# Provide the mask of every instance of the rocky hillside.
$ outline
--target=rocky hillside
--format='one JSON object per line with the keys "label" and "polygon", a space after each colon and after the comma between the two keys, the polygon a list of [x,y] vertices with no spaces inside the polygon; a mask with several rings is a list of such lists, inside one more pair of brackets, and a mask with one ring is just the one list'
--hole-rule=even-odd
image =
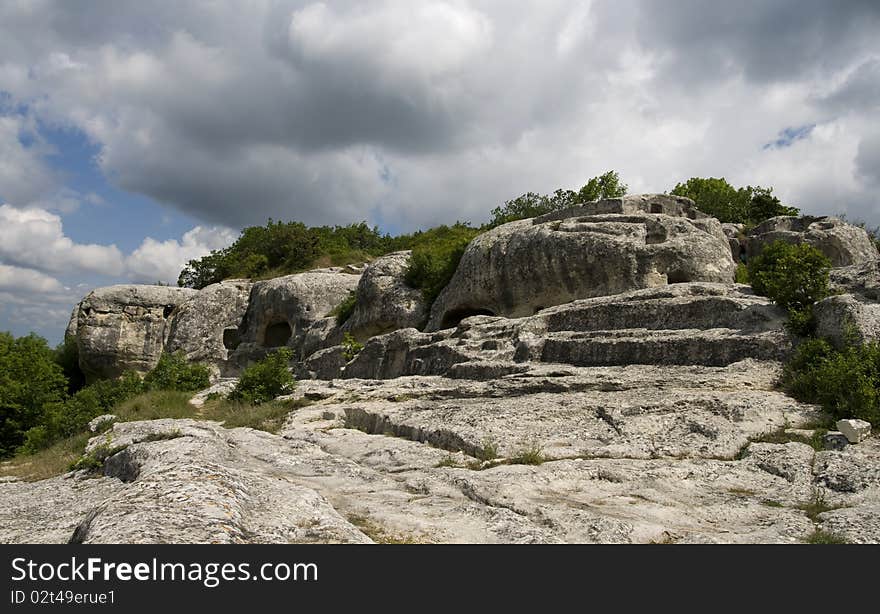
{"label": "rocky hillside", "polygon": [[[832,260],[836,294],[815,306],[821,335],[841,337],[845,317],[864,340],[880,336],[880,268],[876,250],[864,231],[835,218],[773,218],[748,232],[704,215],[688,199],[660,194],[610,199],[497,227],[471,241],[452,280],[431,306],[403,281],[408,252],[397,252],[360,267],[321,269],[265,281],[228,280],[199,291],[151,286],[117,286],[94,290],[76,306],[68,331],[77,339],[82,369],[91,380],[153,368],[162,352],[182,350],[189,359],[211,365],[215,385],[192,399],[197,406],[212,392],[229,391],[241,369],[279,346],[292,349],[298,386],[291,398],[311,401],[291,413],[278,435],[191,419],[120,422],[90,441],[88,451],[100,459],[101,478],[82,470],[38,482],[10,481],[0,484],[0,542],[26,542],[801,542],[820,530],[856,542],[880,542],[880,442],[874,437],[842,449],[818,451],[806,443],[820,411],[776,390],[780,365],[796,343],[784,329],[785,312],[734,279],[737,262],[754,256],[775,239],[813,244]],[[341,326],[332,312],[355,290],[358,298],[352,314]],[[343,338],[365,343],[355,356]]]}

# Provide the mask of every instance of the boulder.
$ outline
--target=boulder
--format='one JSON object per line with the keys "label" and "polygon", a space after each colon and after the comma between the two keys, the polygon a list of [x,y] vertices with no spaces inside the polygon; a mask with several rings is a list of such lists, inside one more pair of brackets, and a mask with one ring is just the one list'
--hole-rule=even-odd
{"label": "boulder", "polygon": [[863,298],[875,301],[880,301],[880,259],[876,258],[861,263],[844,267],[832,268],[830,275],[830,286],[833,292],[853,294]]}
{"label": "boulder", "polygon": [[319,269],[257,282],[253,284],[247,309],[240,328],[240,344],[229,360],[239,367],[264,356],[268,350],[278,347],[293,348],[296,360],[302,358],[302,346],[308,330],[314,323],[327,317],[358,285],[361,275],[348,268],[335,268]]}
{"label": "boulder", "polygon": [[844,419],[836,422],[836,428],[847,438],[848,442],[853,444],[858,443],[868,438],[871,433],[871,424],[867,421],[856,419]]}
{"label": "boulder", "polygon": [[421,328],[426,322],[428,313],[422,291],[410,287],[405,283],[404,278],[411,253],[410,251],[400,251],[379,258],[369,264],[360,280],[357,290],[357,301],[354,311],[342,328],[359,340],[405,328]]}
{"label": "boulder", "polygon": [[207,286],[186,302],[176,308],[171,315],[166,350],[170,352],[183,351],[189,361],[200,362],[213,366],[217,370],[227,360],[229,353],[237,348],[239,343],[239,326],[247,308],[252,284],[249,280],[228,280]]}
{"label": "boulder", "polygon": [[741,261],[744,250],[743,240],[745,237],[744,231],[745,227],[744,224],[726,223],[722,223],[722,230],[727,238],[731,251],[734,262]]}
{"label": "boulder", "polygon": [[77,306],[76,336],[79,355],[79,365],[89,382],[99,379],[116,377],[128,370],[147,372],[156,365],[163,350],[168,321],[175,308],[195,296],[197,291],[192,289],[149,285],[116,285],[97,289],[89,293]]}
{"label": "boulder", "polygon": [[880,304],[868,300],[860,296],[849,294],[830,296],[818,302],[813,307],[813,312],[815,316],[818,336],[831,339],[837,346],[841,346],[848,342],[855,342],[860,343],[880,339]]}
{"label": "boulder", "polygon": [[798,217],[780,216],[766,220],[754,228],[748,235],[747,248],[748,259],[760,254],[764,247],[778,240],[782,240],[792,244],[807,243],[817,248],[830,259],[833,267],[841,267],[865,263],[877,259],[879,253],[864,229],[846,222],[838,218],[826,216],[821,217],[805,216]]}
{"label": "boulder", "polygon": [[498,227],[475,238],[467,248],[453,278],[435,302],[426,331],[454,326],[464,317],[481,314],[519,317],[531,315],[544,308],[580,299],[602,296],[675,283],[700,281],[729,283],[733,281],[735,270],[728,241],[718,221],[699,212],[688,199],[663,195],[646,195],[604,200],[535,218],[515,221]]}

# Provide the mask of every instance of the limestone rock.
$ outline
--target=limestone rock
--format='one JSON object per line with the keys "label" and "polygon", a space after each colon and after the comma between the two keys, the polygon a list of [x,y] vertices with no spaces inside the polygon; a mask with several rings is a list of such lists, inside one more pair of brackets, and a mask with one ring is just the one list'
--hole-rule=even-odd
{"label": "limestone rock", "polygon": [[104,414],[94,418],[88,422],[88,428],[90,432],[94,433],[106,425],[116,422],[118,418],[115,414]]}
{"label": "limestone rock", "polygon": [[871,424],[867,421],[856,419],[844,419],[836,422],[836,427],[847,439],[852,444],[858,443],[869,437],[871,433]]}
{"label": "limestone rock", "polygon": [[404,275],[409,262],[411,251],[400,251],[378,258],[367,266],[357,288],[357,303],[353,313],[343,326],[343,330],[362,340],[380,334],[406,328],[420,328],[425,324],[427,317],[427,308],[421,290],[408,287],[404,280]]}
{"label": "limestone rock", "polygon": [[464,317],[480,314],[520,317],[531,315],[544,308],[580,299],[608,295],[674,283],[699,281],[732,283],[735,269],[729,246],[718,221],[697,212],[688,199],[658,195],[605,200],[536,218],[511,222],[476,237],[467,248],[455,274],[433,305],[427,331],[455,326]]}
{"label": "limestone rock", "polygon": [[880,259],[876,258],[845,267],[833,268],[830,273],[830,286],[833,291],[852,294],[865,299],[875,301],[880,301]]}
{"label": "limestone rock", "polygon": [[880,339],[880,303],[873,302],[856,295],[846,294],[828,297],[816,303],[813,307],[817,328],[817,336],[831,339],[836,345],[841,346],[848,342],[866,342]]}
{"label": "limestone rock", "polygon": [[864,229],[848,223],[838,218],[827,216],[823,217],[803,216],[799,217],[781,216],[766,220],[751,230],[748,236],[747,251],[749,259],[759,255],[765,246],[777,240],[781,240],[791,243],[807,243],[817,248],[830,259],[833,267],[841,267],[863,264],[878,258],[877,250]]}
{"label": "limestone rock", "polygon": [[203,288],[194,296],[176,308],[171,315],[169,333],[165,347],[168,352],[183,351],[189,361],[200,362],[214,366],[216,371],[227,360],[229,353],[237,348],[239,341],[239,327],[247,307],[252,284],[247,280],[227,280]]}
{"label": "limestone rock", "polygon": [[297,358],[301,358],[302,346],[307,330],[317,321],[327,317],[358,285],[361,276],[347,268],[318,269],[254,283],[247,310],[240,328],[241,342],[230,358],[239,366],[243,366],[249,362],[263,357],[272,347],[292,347]]}
{"label": "limestone rock", "polygon": [[155,366],[163,350],[168,320],[176,307],[195,296],[196,291],[191,289],[148,285],[118,285],[96,289],[89,293],[77,306],[76,336],[79,354],[79,363],[88,381],[119,376],[127,369],[145,373]]}
{"label": "limestone rock", "polygon": [[734,262],[738,262],[742,260],[742,256],[744,252],[744,240],[745,236],[744,231],[745,227],[743,224],[727,223],[722,223],[721,228],[728,240]]}

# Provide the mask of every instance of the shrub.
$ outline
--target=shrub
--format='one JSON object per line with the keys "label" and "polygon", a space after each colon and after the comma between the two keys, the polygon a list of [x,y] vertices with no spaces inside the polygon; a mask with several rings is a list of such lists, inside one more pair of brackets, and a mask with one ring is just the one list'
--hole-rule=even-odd
{"label": "shrub", "polygon": [[768,297],[789,312],[788,328],[794,334],[801,336],[811,336],[815,330],[815,323],[811,306],[817,301],[829,295],[828,285],[831,262],[817,249],[807,244],[790,244],[780,240],[768,245],[760,255],[750,260],[748,267],[748,276],[755,292]]}
{"label": "shrub", "polygon": [[340,326],[346,322],[350,318],[353,313],[357,303],[357,291],[351,291],[347,297],[338,305],[332,310],[331,315],[335,315],[337,325]]}
{"label": "shrub", "polygon": [[0,333],[0,458],[11,455],[25,440],[26,432],[42,423],[45,418],[47,406],[61,402],[66,394],[67,382],[60,366],[56,363],[54,354],[44,339],[34,334],[17,338],[8,333]]}
{"label": "shrub", "polygon": [[748,284],[749,280],[748,267],[743,263],[738,263],[737,268],[735,272],[735,282],[741,284]]}
{"label": "shrub", "polygon": [[849,345],[838,351],[826,340],[812,339],[803,342],[784,368],[782,382],[786,391],[798,400],[818,404],[835,419],[856,418],[866,420],[875,424],[880,423],[880,344]]}
{"label": "shrub", "polygon": [[64,341],[57,346],[54,351],[55,357],[55,361],[62,369],[64,375],[67,379],[68,383],[67,388],[69,394],[74,394],[86,385],[85,376],[79,366],[79,359],[78,348],[75,337],[66,335]]}
{"label": "shrub", "polygon": [[829,294],[828,286],[831,261],[816,248],[806,243],[792,244],[779,240],[764,248],[761,254],[750,260],[748,268],[749,277],[756,293],[766,296],[784,308],[790,310],[803,310]]}
{"label": "shrub", "polygon": [[295,381],[288,368],[288,363],[293,359],[292,351],[288,348],[281,348],[271,353],[264,359],[249,366],[243,371],[235,388],[229,396],[230,400],[239,400],[255,404],[267,402],[281,395],[290,393],[295,386]]}
{"label": "shrub", "polygon": [[450,226],[442,226],[423,233],[413,248],[409,264],[405,274],[405,281],[410,287],[422,289],[426,302],[430,305],[449,282],[454,274],[468,244],[481,231],[461,223]]}
{"label": "shrub", "polygon": [[188,392],[200,390],[206,388],[210,385],[210,376],[208,368],[204,365],[197,363],[188,363],[183,352],[179,351],[174,353],[163,353],[160,358],[155,368],[146,375],[143,381],[144,387],[148,390],[171,390]]}
{"label": "shrub", "polygon": [[364,345],[356,340],[350,333],[346,332],[343,337],[342,343],[343,351],[343,357],[348,361],[353,360],[355,356],[363,350]]}

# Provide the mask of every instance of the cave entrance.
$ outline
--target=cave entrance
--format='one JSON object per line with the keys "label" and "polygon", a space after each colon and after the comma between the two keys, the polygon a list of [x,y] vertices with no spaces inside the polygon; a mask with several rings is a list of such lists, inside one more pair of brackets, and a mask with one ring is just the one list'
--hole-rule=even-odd
{"label": "cave entrance", "polygon": [[277,322],[267,326],[265,330],[263,347],[281,347],[286,345],[292,334],[291,328],[288,322],[287,321]]}
{"label": "cave entrance", "polygon": [[223,345],[228,350],[236,350],[240,343],[240,336],[238,328],[226,328],[223,332]]}
{"label": "cave entrance", "polygon": [[461,308],[459,309],[451,310],[445,314],[442,321],[441,328],[451,328],[456,326],[465,318],[479,315],[494,316],[497,314],[487,309],[479,308]]}

